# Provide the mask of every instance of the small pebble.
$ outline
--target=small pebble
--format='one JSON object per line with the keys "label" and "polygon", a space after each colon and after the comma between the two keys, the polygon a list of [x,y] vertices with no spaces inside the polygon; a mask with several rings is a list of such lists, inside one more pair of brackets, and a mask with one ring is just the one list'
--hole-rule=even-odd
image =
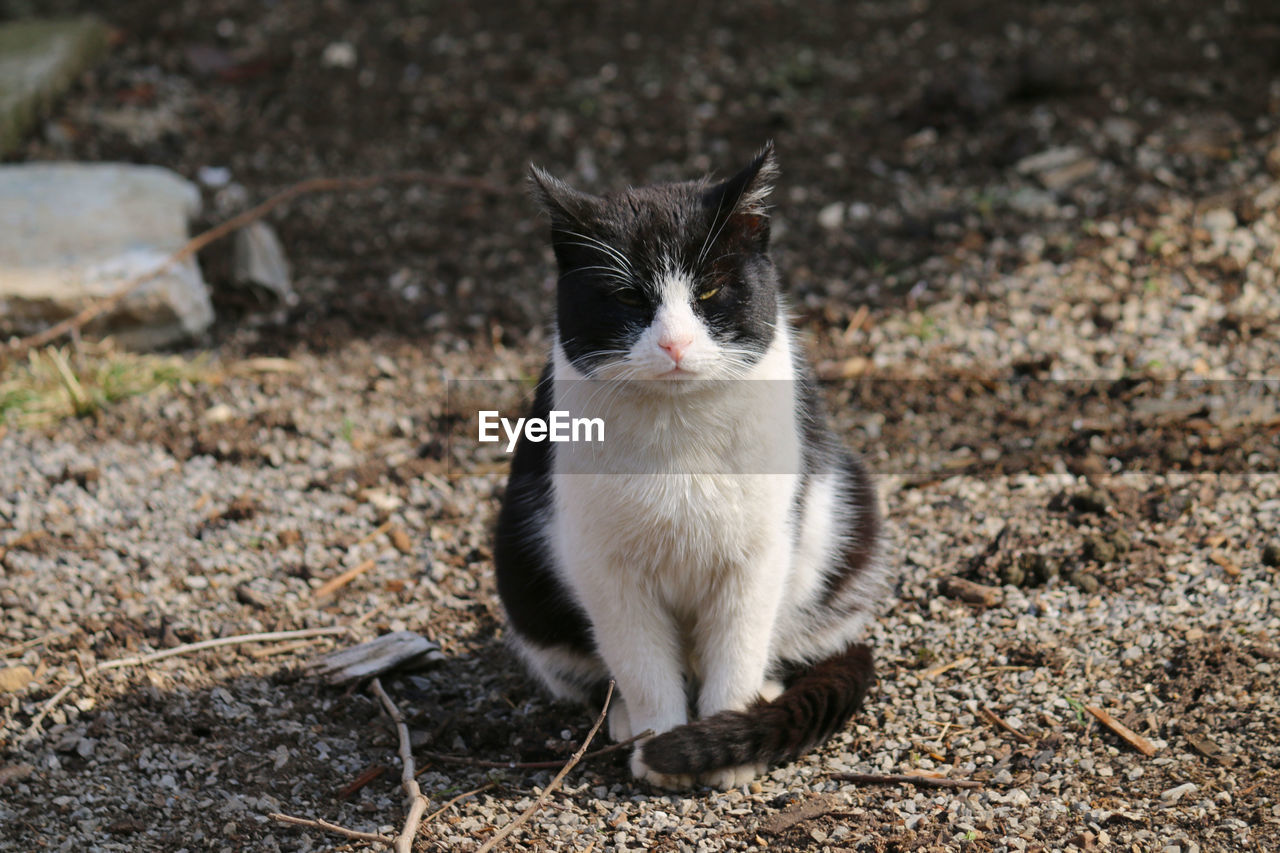
{"label": "small pebble", "polygon": [[1188,782],[1166,790],[1160,794],[1160,798],[1169,803],[1177,803],[1182,797],[1197,791],[1199,787],[1194,783]]}

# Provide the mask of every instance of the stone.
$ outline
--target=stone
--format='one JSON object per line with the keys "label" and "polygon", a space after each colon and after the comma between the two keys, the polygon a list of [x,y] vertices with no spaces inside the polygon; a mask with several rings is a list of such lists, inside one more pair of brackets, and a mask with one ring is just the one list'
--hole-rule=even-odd
{"label": "stone", "polygon": [[107,29],[96,19],[86,17],[77,19],[43,19],[21,20],[0,25],[0,157],[11,153],[26,132],[34,125],[51,103],[63,94],[80,74],[104,53],[107,42]]}
{"label": "stone", "polygon": [[1060,214],[1061,210],[1053,194],[1034,187],[1020,187],[1009,196],[1007,204],[1014,211],[1028,217],[1042,219],[1050,219],[1055,218]]}
{"label": "stone", "polygon": [[1055,192],[1060,191],[1094,174],[1099,168],[1099,161],[1086,153],[1083,149],[1073,146],[1065,146],[1046,150],[1024,158],[1015,165],[1015,169],[1019,174],[1033,176],[1047,189]]}
{"label": "stone", "polygon": [[[157,167],[122,164],[27,163],[0,167],[0,334],[30,334],[40,330],[115,292],[129,279],[157,268],[187,241],[187,221],[199,210],[200,196],[196,187],[171,171]],[[202,332],[213,320],[213,309],[195,258],[188,258],[154,277],[85,329],[92,334],[110,334],[123,345],[140,350],[169,345]]]}
{"label": "stone", "polygon": [[1185,796],[1198,791],[1198,786],[1194,783],[1188,782],[1163,791],[1159,797],[1166,802],[1171,804],[1176,803]]}
{"label": "stone", "polygon": [[281,305],[291,306],[297,303],[297,297],[291,285],[290,267],[280,242],[273,229],[266,222],[256,221],[237,231],[234,240],[233,279],[238,285],[258,291],[265,291],[270,299]]}
{"label": "stone", "polygon": [[1141,132],[1141,126],[1132,119],[1120,116],[1110,116],[1103,120],[1101,127],[1102,133],[1111,141],[1122,148],[1130,148],[1135,144]]}
{"label": "stone", "polygon": [[1084,554],[1086,559],[1105,564],[1115,559],[1117,552],[1115,545],[1102,535],[1092,534],[1084,539]]}
{"label": "stone", "polygon": [[1215,208],[1204,213],[1201,217],[1200,225],[1211,234],[1218,234],[1233,231],[1237,226],[1237,218],[1231,210],[1224,208]]}
{"label": "stone", "polygon": [[1079,161],[1087,156],[1083,150],[1075,146],[1065,146],[1046,150],[1024,157],[1015,164],[1015,169],[1019,174],[1028,175],[1033,175],[1067,166]]}
{"label": "stone", "polygon": [[834,202],[823,207],[819,212],[817,216],[818,225],[827,230],[835,230],[841,227],[844,219],[845,205],[839,202]]}

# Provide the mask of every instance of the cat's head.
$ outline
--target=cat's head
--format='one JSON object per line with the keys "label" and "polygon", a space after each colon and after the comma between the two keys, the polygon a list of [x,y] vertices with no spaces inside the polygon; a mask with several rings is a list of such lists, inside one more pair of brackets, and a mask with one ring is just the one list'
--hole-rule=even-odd
{"label": "cat's head", "polygon": [[580,192],[535,167],[530,173],[533,193],[550,217],[552,240],[559,269],[556,323],[562,353],[580,374],[594,378],[641,380],[727,379],[743,377],[773,342],[779,307],[778,278],[768,254],[769,224],[766,202],[777,168],[771,143],[742,171],[720,184],[705,180],[633,188],[602,197]]}

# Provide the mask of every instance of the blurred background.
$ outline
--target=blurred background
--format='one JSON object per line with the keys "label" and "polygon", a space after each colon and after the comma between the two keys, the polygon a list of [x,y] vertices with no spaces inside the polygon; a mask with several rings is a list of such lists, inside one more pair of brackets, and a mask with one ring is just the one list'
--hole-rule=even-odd
{"label": "blurred background", "polygon": [[980,297],[985,283],[1031,258],[1061,259],[1088,247],[1091,222],[1111,214],[1159,210],[1172,198],[1202,201],[1280,169],[1280,8],[1267,0],[1135,0],[1123,3],[906,0],[879,2],[488,2],[255,0],[90,2],[3,0],[0,18],[96,13],[110,26],[108,53],[6,158],[109,160],[165,165],[201,186],[205,226],[300,179],[417,169],[485,179],[509,195],[415,186],[306,198],[272,215],[293,267],[299,302],[286,313],[262,316],[260,303],[231,288],[215,251],[201,259],[218,309],[217,341],[258,350],[286,351],[297,341],[316,348],[357,335],[415,336],[438,327],[514,343],[545,319],[552,284],[542,225],[521,189],[527,165],[533,161],[587,190],[604,191],[642,182],[732,172],[767,139],[775,139],[784,172],[775,201],[777,252],[805,321],[842,325],[863,305],[917,304],[961,294]]}

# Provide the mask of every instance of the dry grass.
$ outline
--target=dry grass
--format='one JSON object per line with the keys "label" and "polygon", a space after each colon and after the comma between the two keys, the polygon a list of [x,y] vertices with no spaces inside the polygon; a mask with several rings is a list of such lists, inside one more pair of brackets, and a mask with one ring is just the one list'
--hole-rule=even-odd
{"label": "dry grass", "polygon": [[50,346],[30,351],[25,360],[11,363],[0,372],[0,424],[21,427],[41,426],[72,416],[92,416],[119,400],[172,387],[180,383],[215,381],[216,375],[205,356],[189,359],[178,356],[135,353],[121,350],[107,340],[99,343],[81,342],[73,346]]}

